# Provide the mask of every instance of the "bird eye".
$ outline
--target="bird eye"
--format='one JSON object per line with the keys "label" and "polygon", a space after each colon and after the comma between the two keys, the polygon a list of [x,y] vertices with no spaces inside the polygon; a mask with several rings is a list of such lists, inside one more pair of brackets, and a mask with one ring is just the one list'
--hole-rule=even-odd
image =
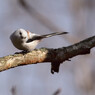
{"label": "bird eye", "polygon": [[22,35],[22,32],[19,32],[21,39],[25,39],[27,38]]}
{"label": "bird eye", "polygon": [[21,34],[23,33],[19,32],[20,35],[23,35]]}

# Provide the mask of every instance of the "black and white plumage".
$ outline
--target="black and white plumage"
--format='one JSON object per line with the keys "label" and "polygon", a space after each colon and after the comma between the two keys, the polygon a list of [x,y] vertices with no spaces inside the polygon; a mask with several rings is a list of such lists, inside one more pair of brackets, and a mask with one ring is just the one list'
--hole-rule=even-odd
{"label": "black and white plumage", "polygon": [[57,32],[49,34],[44,35],[40,35],[33,33],[29,31],[27,31],[23,29],[19,29],[17,30],[11,34],[10,38],[13,44],[17,49],[27,51],[31,51],[36,48],[36,47],[42,39],[54,36],[59,35],[66,34],[69,32]]}

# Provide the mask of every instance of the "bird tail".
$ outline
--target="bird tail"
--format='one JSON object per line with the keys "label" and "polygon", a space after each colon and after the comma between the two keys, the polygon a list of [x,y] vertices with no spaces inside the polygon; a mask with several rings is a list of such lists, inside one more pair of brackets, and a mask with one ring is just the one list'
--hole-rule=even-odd
{"label": "bird tail", "polygon": [[41,38],[46,38],[54,36],[59,35],[67,34],[69,32],[57,32],[53,33],[44,35],[41,35]]}
{"label": "bird tail", "polygon": [[31,42],[35,40],[41,40],[41,39],[50,37],[58,35],[67,34],[69,32],[57,32],[53,33],[44,35],[39,36],[41,35],[35,35],[31,40],[31,38],[27,40],[27,43]]}

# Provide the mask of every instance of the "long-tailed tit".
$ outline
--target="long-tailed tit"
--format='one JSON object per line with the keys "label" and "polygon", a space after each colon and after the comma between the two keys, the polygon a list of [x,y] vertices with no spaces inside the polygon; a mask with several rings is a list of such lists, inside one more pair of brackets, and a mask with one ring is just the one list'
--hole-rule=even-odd
{"label": "long-tailed tit", "polygon": [[11,34],[10,38],[13,44],[17,49],[27,51],[31,51],[36,48],[36,47],[42,39],[50,37],[57,35],[67,34],[69,32],[57,32],[49,34],[44,35],[40,35],[33,33],[29,31],[27,31],[23,29],[19,29],[17,30]]}

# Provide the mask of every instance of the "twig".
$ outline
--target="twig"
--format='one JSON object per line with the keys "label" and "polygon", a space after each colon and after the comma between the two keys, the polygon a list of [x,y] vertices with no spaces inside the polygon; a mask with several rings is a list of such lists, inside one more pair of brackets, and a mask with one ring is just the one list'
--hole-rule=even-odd
{"label": "twig", "polygon": [[56,90],[53,95],[59,95],[61,91],[61,89],[60,88]]}

